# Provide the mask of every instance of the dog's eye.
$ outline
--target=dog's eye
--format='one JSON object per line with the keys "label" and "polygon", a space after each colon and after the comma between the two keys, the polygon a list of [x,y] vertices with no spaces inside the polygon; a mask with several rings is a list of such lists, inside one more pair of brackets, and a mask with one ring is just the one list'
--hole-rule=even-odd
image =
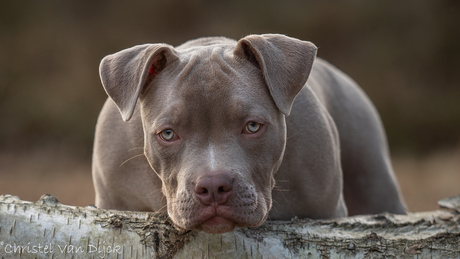
{"label": "dog's eye", "polygon": [[166,129],[164,130],[159,133],[160,138],[166,141],[174,141],[172,140],[176,139],[176,135],[174,131],[170,129]]}
{"label": "dog's eye", "polygon": [[263,125],[257,122],[251,121],[247,123],[245,127],[245,133],[250,134],[252,134],[257,133],[261,128],[262,126]]}

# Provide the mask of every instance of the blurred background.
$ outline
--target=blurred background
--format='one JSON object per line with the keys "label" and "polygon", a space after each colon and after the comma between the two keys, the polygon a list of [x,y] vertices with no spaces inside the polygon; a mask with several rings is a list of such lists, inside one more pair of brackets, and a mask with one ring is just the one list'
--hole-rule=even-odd
{"label": "blurred background", "polygon": [[460,2],[455,0],[381,1],[356,0],[352,1],[289,0],[283,1],[212,0],[164,1],[97,1],[71,1],[0,1],[0,194],[14,194],[25,200],[37,200],[42,194],[51,193],[65,204],[86,206],[93,203],[94,195],[91,178],[91,157],[94,128],[98,114],[106,98],[98,77],[98,64],[104,56],[137,44],[162,42],[177,45],[187,40],[203,36],[225,36],[237,39],[254,33],[279,33],[314,42],[319,48],[318,56],[326,59],[357,81],[373,101],[380,113],[387,132],[395,170],[410,211],[416,211],[436,209],[438,199],[460,194]]}

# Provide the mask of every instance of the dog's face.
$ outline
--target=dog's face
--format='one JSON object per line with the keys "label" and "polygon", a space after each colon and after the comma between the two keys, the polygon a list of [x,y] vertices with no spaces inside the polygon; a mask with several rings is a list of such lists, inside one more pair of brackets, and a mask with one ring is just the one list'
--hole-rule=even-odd
{"label": "dog's face", "polygon": [[[182,58],[164,69],[141,97],[141,109],[145,141],[145,154],[151,166],[160,177],[163,183],[163,193],[166,197],[169,215],[179,227],[187,229],[196,228],[211,232],[223,232],[232,230],[236,226],[259,226],[265,219],[271,206],[271,191],[274,185],[273,175],[280,165],[285,145],[285,127],[284,116],[277,108],[259,70],[247,61],[233,58],[232,49],[227,46],[213,46],[206,48],[178,54]],[[215,186],[211,183],[202,187],[208,195],[215,196],[206,201],[200,195],[199,184],[207,178],[214,182],[213,178],[226,178],[221,185]],[[218,197],[222,191],[229,197]],[[219,190],[219,188],[229,188],[229,190]]]}
{"label": "dog's face", "polygon": [[[144,153],[152,168],[162,180],[162,190],[167,202],[168,214],[179,228],[202,230],[213,233],[232,231],[236,227],[258,226],[266,219],[271,206],[271,192],[275,184],[274,176],[282,161],[286,139],[285,114],[289,113],[293,100],[307,79],[316,49],[311,43],[303,42],[279,35],[250,36],[237,43],[229,40],[211,39],[202,47],[187,43],[175,49],[167,45],[141,46],[135,47],[128,53],[101,64],[101,75],[106,90],[118,106],[125,120],[131,116],[135,103],[139,100],[144,133]],[[138,80],[136,90],[111,89],[111,75],[104,75],[104,68],[119,62],[130,62],[142,72],[132,76],[132,66],[128,72],[117,71],[125,75],[117,81]],[[306,51],[300,59],[290,52]],[[284,60],[271,60],[267,56],[284,56]],[[285,71],[290,66],[303,72]],[[280,66],[273,62],[287,62]],[[278,75],[270,75],[279,68]],[[292,48],[283,53],[283,48]],[[284,85],[278,87],[280,80]]]}

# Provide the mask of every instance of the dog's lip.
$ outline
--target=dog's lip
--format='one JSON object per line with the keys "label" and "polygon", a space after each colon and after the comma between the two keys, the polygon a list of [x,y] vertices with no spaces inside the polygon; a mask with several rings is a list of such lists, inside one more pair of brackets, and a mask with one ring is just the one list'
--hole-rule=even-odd
{"label": "dog's lip", "polygon": [[224,217],[218,216],[216,215],[204,221],[200,224],[198,228],[208,233],[223,233],[233,231],[236,225],[236,223],[235,222]]}
{"label": "dog's lip", "polygon": [[[267,216],[258,215],[262,217],[254,222],[255,218],[250,219],[246,216],[247,212],[242,214],[235,211],[235,207],[230,205],[216,205],[212,206],[204,206],[199,208],[190,215],[189,220],[184,222],[186,224],[179,224],[175,225],[180,229],[189,230],[193,229],[210,233],[222,233],[232,231],[236,227],[253,227],[258,226],[264,222]],[[213,231],[216,229],[221,229],[217,231]]]}
{"label": "dog's lip", "polygon": [[228,208],[225,206],[219,206],[216,208],[210,207],[207,209],[202,211],[199,224],[203,224],[202,223],[217,217],[219,218],[223,218],[228,220],[233,221],[232,219],[234,215],[230,208]]}
{"label": "dog's lip", "polygon": [[[206,228],[205,229],[221,227],[227,225],[232,225],[233,227],[242,223],[236,221],[233,213],[230,209],[225,206],[218,206],[217,208],[209,207],[201,211],[200,216],[195,223],[195,228],[200,229]],[[209,231],[204,230],[207,232]]]}

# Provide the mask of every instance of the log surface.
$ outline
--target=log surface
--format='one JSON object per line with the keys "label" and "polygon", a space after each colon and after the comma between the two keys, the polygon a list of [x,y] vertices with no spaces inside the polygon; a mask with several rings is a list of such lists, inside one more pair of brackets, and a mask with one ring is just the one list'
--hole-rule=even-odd
{"label": "log surface", "polygon": [[330,220],[316,220],[268,221],[258,228],[242,228],[226,234],[207,234],[203,232],[176,230],[170,220],[165,214],[142,212],[135,212],[97,209],[93,207],[77,207],[62,205],[53,196],[45,195],[37,202],[22,201],[17,197],[3,194],[0,198],[0,259],[13,258],[194,258],[377,258],[460,258],[460,195],[438,202],[445,209],[428,212],[409,213],[405,215],[382,214],[357,216]]}

